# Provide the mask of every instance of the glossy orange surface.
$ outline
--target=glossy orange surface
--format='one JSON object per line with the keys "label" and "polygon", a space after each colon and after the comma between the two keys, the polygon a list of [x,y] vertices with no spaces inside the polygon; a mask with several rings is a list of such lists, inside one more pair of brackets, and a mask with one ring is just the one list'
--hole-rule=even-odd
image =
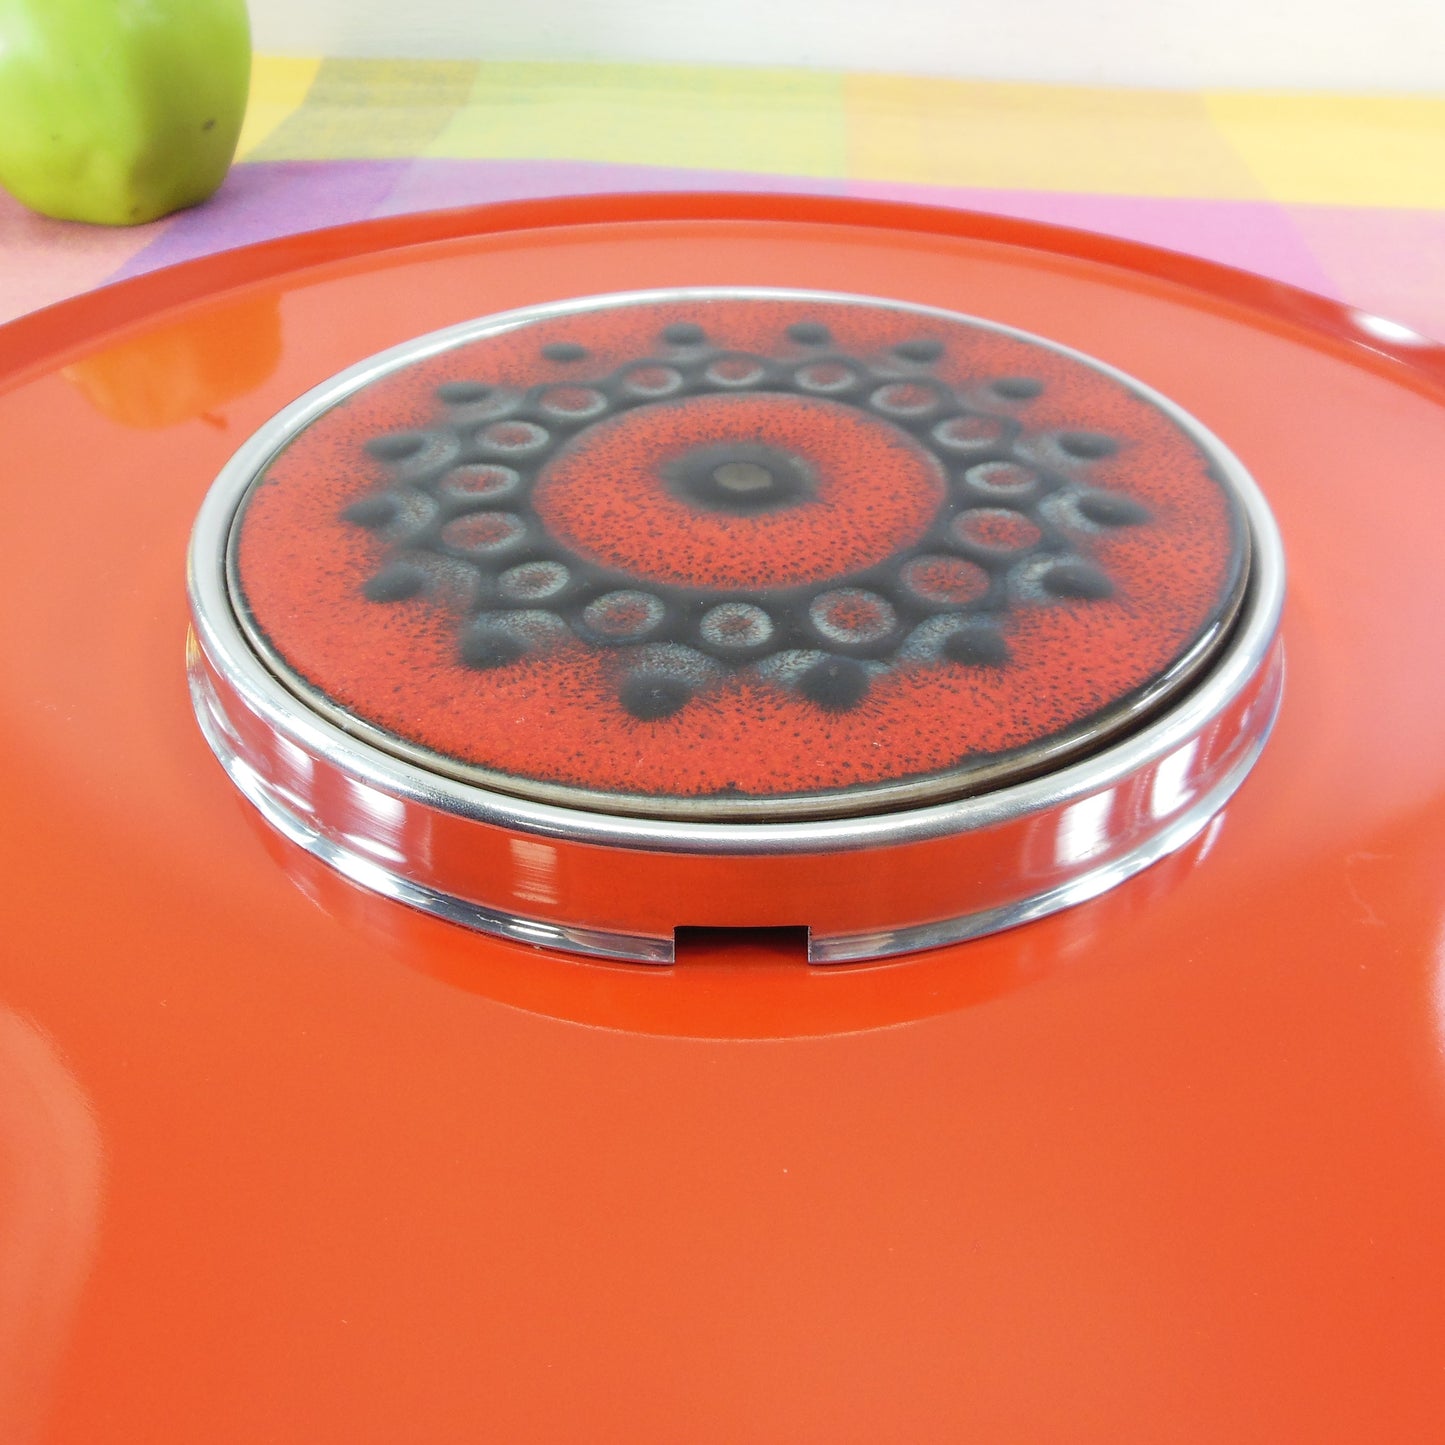
{"label": "glossy orange surface", "polygon": [[[655,198],[538,204],[366,225],[214,258],[53,309],[0,332],[0,435],[5,439],[0,684],[6,930],[0,960],[0,1440],[57,1442],[872,1441],[1436,1441],[1445,1427],[1445,676],[1436,659],[1445,598],[1445,371],[1437,351],[1382,344],[1326,303],[1179,257],[1021,224],[842,202]],[[1200,841],[1103,898],[1012,932],[888,964],[809,970],[789,938],[700,936],[670,970],[583,962],[473,935],[360,892],[270,834],[231,787],[200,738],[184,691],[184,546],[201,495],[234,446],[299,392],[367,353],[468,316],[566,295],[645,286],[738,283],[863,291],[981,314],[1087,350],[1180,401],[1237,452],[1272,500],[1291,562],[1284,713],[1256,771]],[[209,376],[216,327],[279,313],[274,366],[261,333],[236,359],[249,390]],[[108,404],[116,378],[170,368],[201,405]]]}

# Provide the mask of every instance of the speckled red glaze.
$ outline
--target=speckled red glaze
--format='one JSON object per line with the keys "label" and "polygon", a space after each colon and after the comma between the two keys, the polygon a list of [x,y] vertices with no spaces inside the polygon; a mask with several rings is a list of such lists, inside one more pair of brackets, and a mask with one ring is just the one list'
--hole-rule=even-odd
{"label": "speckled red glaze", "polygon": [[[533,321],[411,364],[365,386],[311,424],[275,458],[243,505],[234,554],[244,609],[287,669],[353,717],[407,744],[512,781],[647,798],[782,797],[827,793],[948,774],[1000,755],[1024,755],[1109,714],[1165,673],[1218,621],[1236,589],[1243,546],[1238,512],[1197,444],[1162,411],[1110,376],[1053,349],[956,319],[881,306],[747,297],[604,306]],[[671,323],[698,322],[713,345],[800,364],[817,350],[787,339],[787,327],[802,321],[826,324],[836,350],[876,359],[901,342],[938,341],[944,350],[926,373],[968,401],[994,378],[1028,376],[1044,384],[1033,399],[986,394],[989,413],[1016,419],[1039,449],[1061,432],[1103,432],[1120,443],[1115,454],[1087,463],[1089,485],[1134,499],[1149,511],[1148,525],[1095,530],[1077,525],[1070,540],[1114,585],[1109,598],[1014,600],[1000,618],[1011,656],[1006,667],[971,667],[936,659],[901,658],[874,677],[866,698],[847,711],[826,710],[753,667],[727,672],[670,717],[638,719],[617,702],[623,649],[596,648],[573,638],[504,667],[479,672],[458,657],[459,613],[437,594],[377,605],[361,594],[390,551],[379,537],[341,519],[343,510],[389,483],[389,468],[363,450],[379,434],[439,424],[438,384],[469,379],[509,387],[578,387],[659,353],[659,333]],[[922,535],[944,498],[930,455],[888,419],[815,397],[749,392],[650,403],[581,432],[541,472],[534,507],[575,550],[647,579],[721,588],[846,578]],[[820,480],[814,496],[790,509],[744,516],[692,510],[667,493],[657,473],[668,456],[725,433],[800,453]],[[1032,546],[1038,527],[1000,501],[993,516],[972,515],[964,534],[984,551]],[[540,349],[561,341],[586,347],[584,361],[548,361]],[[599,496],[595,510],[574,503],[585,468]],[[966,571],[954,569],[959,603],[970,595]]]}
{"label": "speckled red glaze", "polygon": [[[535,506],[553,534],[579,554],[648,581],[683,587],[729,589],[788,587],[845,576],[882,561],[923,534],[945,498],[945,478],[938,464],[906,435],[836,401],[799,395],[755,394],[690,397],[685,404],[663,402],[611,418],[580,436],[546,471],[535,493]],[[761,442],[808,457],[817,481],[812,503],[744,517],[699,509],[670,494],[657,480],[668,461],[692,449],[728,441]]]}

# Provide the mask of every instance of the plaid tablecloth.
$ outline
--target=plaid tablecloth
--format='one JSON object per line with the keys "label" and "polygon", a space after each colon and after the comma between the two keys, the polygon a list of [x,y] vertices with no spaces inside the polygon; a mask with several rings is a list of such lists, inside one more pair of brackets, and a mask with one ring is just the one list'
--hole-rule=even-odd
{"label": "plaid tablecloth", "polygon": [[698,189],[780,189],[933,202],[1059,222],[1186,250],[1286,280],[1445,339],[1445,98],[1162,91],[983,83],[796,70],[560,63],[395,62],[258,56],[238,162],[218,196],[200,208],[133,230],[95,228],[37,218],[0,193],[0,321],[110,281],[227,247],[347,220],[491,200],[587,192]]}

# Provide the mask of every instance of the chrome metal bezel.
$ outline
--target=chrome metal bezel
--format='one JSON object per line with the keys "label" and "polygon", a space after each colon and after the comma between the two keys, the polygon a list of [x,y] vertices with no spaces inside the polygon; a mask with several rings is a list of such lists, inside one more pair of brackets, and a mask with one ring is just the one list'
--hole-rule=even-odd
{"label": "chrome metal bezel", "polygon": [[310,817],[278,796],[217,722],[218,697],[206,680],[202,656],[253,718],[312,758],[403,804],[493,829],[642,855],[682,854],[715,859],[796,856],[876,850],[973,833],[1022,820],[1060,815],[1082,800],[1122,786],[1184,750],[1253,687],[1260,695],[1226,769],[1200,781],[1188,807],[1129,841],[1126,851],[1032,890],[1022,879],[1018,898],[944,919],[902,919],[866,935],[830,935],[814,924],[813,956],[820,962],[879,956],[935,945],[1014,925],[1102,892],[1196,834],[1236,788],[1259,753],[1277,710],[1280,681],[1277,636],[1285,583],[1284,551],[1267,503],[1246,470],[1218,438],[1169,398],[1104,362],[1013,327],[933,307],[837,293],[750,287],[630,292],[604,298],[615,305],[739,296],[874,305],[976,325],[1053,350],[1110,376],[1165,413],[1212,457],[1239,502],[1249,534],[1250,579],[1230,636],[1188,689],[1121,739],[1035,778],[966,797],[858,816],[758,822],[722,822],[631,816],[538,801],[469,783],[384,749],[310,706],[261,657],[231,603],[226,562],[232,525],[250,483],[292,436],[349,394],[397,368],[481,337],[599,304],[596,296],[531,307],[442,329],[374,356],[322,383],[279,413],[238,450],[216,479],[199,513],[190,546],[188,582],[197,651],[192,664],[193,697],[209,741],[240,787],[282,832],[366,886],[478,928],[592,954],[658,960],[671,954],[663,934],[592,929],[585,919],[550,921],[437,889],[417,867],[388,867],[345,843],[323,815]]}

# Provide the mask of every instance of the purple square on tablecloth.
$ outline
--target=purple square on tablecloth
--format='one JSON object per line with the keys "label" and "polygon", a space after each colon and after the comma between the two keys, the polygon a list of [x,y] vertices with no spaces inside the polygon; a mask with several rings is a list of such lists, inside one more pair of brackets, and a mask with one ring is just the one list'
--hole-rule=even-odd
{"label": "purple square on tablecloth", "polygon": [[205,255],[280,236],[361,219],[377,214],[408,161],[299,162],[300,161],[250,163],[234,166],[221,190],[205,205],[177,214],[152,244],[129,260],[113,280]]}
{"label": "purple square on tablecloth", "polygon": [[412,161],[376,214],[391,214],[508,200],[570,195],[682,191],[787,192],[814,194],[840,194],[846,189],[846,181],[777,175],[568,160],[454,160],[433,159]]}

